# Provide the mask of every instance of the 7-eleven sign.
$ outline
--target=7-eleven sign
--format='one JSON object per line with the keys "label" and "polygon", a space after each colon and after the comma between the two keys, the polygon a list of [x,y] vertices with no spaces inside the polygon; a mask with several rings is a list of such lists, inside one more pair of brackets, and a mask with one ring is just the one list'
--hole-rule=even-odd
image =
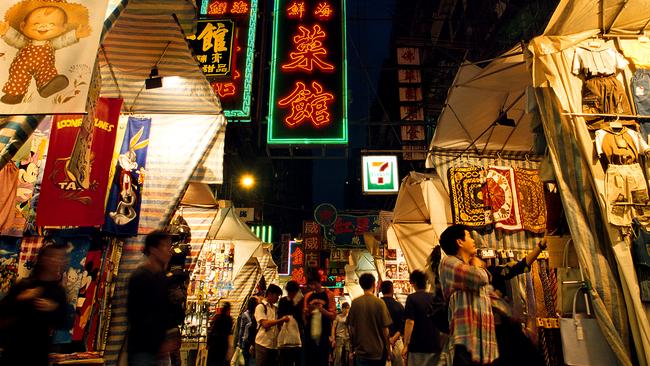
{"label": "7-eleven sign", "polygon": [[363,185],[363,192],[367,194],[393,194],[398,192],[399,188],[399,183],[397,161],[397,156],[364,156],[362,159]]}

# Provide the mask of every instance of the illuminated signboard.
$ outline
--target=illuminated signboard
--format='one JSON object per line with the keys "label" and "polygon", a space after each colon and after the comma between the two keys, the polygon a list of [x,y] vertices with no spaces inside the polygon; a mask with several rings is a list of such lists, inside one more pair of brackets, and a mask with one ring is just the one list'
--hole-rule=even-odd
{"label": "illuminated signboard", "polygon": [[275,0],[269,119],[267,137],[268,144],[346,144],[348,140],[347,120],[346,57],[346,25],[345,0]]}
{"label": "illuminated signboard", "polygon": [[363,192],[367,194],[396,194],[399,190],[398,169],[396,156],[362,156],[362,163],[363,187]]}
{"label": "illuminated signboard", "polygon": [[[203,23],[209,22],[215,24],[220,22],[227,26],[231,21],[234,28],[231,34],[232,40],[231,54],[229,61],[231,66],[229,72],[220,67],[219,74],[210,73],[211,69],[213,53],[206,55],[207,69],[206,64],[202,62],[204,54],[202,50],[203,46],[202,40],[196,40],[202,48],[197,51],[194,45],[195,53],[215,93],[220,99],[225,114],[229,121],[250,122],[251,108],[252,79],[253,75],[258,4],[258,0],[202,0],[200,12],[202,19],[197,22],[197,33],[193,36],[198,38],[201,33]],[[223,55],[218,62],[225,61],[225,55]]]}
{"label": "illuminated signboard", "polygon": [[188,38],[190,44],[202,70],[206,77],[220,77],[232,75],[233,48],[235,28],[233,20],[198,20],[196,33]]}

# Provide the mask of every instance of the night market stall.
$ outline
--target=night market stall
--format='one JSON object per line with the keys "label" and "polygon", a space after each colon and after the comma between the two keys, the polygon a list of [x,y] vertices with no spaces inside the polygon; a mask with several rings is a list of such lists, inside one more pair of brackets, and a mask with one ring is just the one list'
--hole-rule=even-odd
{"label": "night market stall", "polygon": [[[648,275],[646,263],[647,154],[648,132],[646,122],[648,117],[646,80],[649,53],[646,31],[649,21],[647,10],[650,6],[649,1],[561,1],[542,36],[533,39],[529,45],[535,96],[539,105],[550,156],[580,263],[588,282],[588,289],[599,326],[621,365],[647,365],[650,361],[650,325],[648,321]],[[614,194],[616,182],[623,180],[629,182],[619,196]],[[595,55],[606,62],[599,65],[592,64]],[[632,179],[640,182],[635,187]]]}

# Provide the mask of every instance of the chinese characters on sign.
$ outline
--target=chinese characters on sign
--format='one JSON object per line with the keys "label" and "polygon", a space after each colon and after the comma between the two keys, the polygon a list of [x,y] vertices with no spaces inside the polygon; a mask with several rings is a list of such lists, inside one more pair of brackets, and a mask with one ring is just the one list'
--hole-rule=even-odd
{"label": "chinese characters on sign", "polygon": [[233,20],[199,20],[197,26],[196,34],[188,37],[189,42],[191,45],[204,74],[208,77],[217,77],[230,75],[232,70],[234,33],[235,29]]}
{"label": "chinese characters on sign", "polygon": [[345,0],[306,1],[302,0],[277,0],[275,4],[272,68],[268,137],[268,144],[347,144],[347,102],[345,57]]}
{"label": "chinese characters on sign", "polygon": [[[189,38],[201,67],[210,82],[215,94],[219,96],[225,114],[229,121],[250,122],[251,106],[252,78],[254,62],[258,0],[203,0],[200,13],[201,20],[197,22],[197,32]],[[213,24],[206,29],[203,23],[207,22]]]}
{"label": "chinese characters on sign", "polygon": [[397,53],[398,75],[400,107],[400,119],[404,121],[412,121],[413,124],[401,125],[401,139],[403,143],[402,147],[404,160],[422,160],[426,158],[426,154],[419,151],[426,151],[426,129],[423,123],[425,119],[424,115],[421,70],[420,49],[415,47],[397,47]]}
{"label": "chinese characters on sign", "polygon": [[334,225],[326,229],[325,234],[325,238],[333,243],[338,248],[346,247],[359,248],[365,248],[365,241],[363,235],[365,233],[378,233],[380,229],[379,217],[376,215],[361,216],[345,215],[339,215]]}

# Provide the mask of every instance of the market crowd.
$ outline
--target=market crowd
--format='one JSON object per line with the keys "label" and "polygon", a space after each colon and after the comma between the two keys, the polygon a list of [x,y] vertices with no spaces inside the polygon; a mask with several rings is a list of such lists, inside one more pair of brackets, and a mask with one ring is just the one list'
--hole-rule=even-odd
{"label": "market crowd", "polygon": [[[283,290],[274,283],[268,286],[263,297],[249,297],[245,311],[233,322],[230,303],[222,304],[219,314],[213,319],[208,335],[208,365],[276,365],[289,366],[388,365],[521,365],[523,361],[529,366],[544,365],[543,359],[522,328],[520,319],[514,319],[509,303],[502,297],[504,281],[526,271],[545,247],[545,239],[520,262],[489,268],[477,255],[477,248],[469,230],[462,225],[453,225],[444,231],[429,260],[433,276],[418,270],[411,272],[409,280],[414,290],[406,299],[405,307],[395,299],[392,281],[377,282],[373,274],[365,273],[358,278],[364,294],[341,306],[338,314],[333,292],[322,286],[320,273],[316,268],[309,269],[305,294],[296,281],[289,281]],[[172,239],[167,233],[156,231],[147,236],[144,247],[145,259],[129,280],[127,349],[129,366],[180,365],[178,354],[181,341],[178,325],[184,311],[174,306],[165,274],[171,255]],[[50,244],[42,249],[31,277],[17,283],[0,304],[1,365],[47,365],[50,332],[60,324],[65,295],[59,283],[65,259],[65,249]]]}

